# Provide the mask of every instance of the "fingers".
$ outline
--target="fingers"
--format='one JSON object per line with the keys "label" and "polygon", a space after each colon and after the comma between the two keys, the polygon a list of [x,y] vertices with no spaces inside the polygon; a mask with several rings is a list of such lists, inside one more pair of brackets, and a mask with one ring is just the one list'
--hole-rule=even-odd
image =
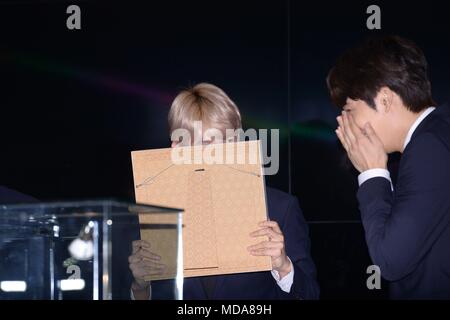
{"label": "fingers", "polygon": [[137,263],[138,262],[142,261],[142,258],[140,256],[134,255],[132,255],[128,257],[128,260],[129,264]]}
{"label": "fingers", "polygon": [[137,252],[137,254],[144,258],[152,260],[159,261],[161,260],[161,256],[158,255],[152,252],[147,249],[142,248],[142,249]]}
{"label": "fingers", "polygon": [[342,118],[343,128],[344,134],[350,147],[356,142],[356,137],[350,124],[349,118],[347,112],[343,111],[345,112],[342,112]]}
{"label": "fingers", "polygon": [[344,111],[341,116],[337,117],[337,119],[339,126],[336,131],[335,131],[339,139],[344,147],[347,152],[359,143],[357,142],[366,137],[362,130],[356,123],[352,115]]}
{"label": "fingers", "polygon": [[262,248],[264,249],[260,249],[253,251],[251,251],[251,255],[256,256],[263,256],[278,257],[282,255],[282,250],[277,248]]}
{"label": "fingers", "polygon": [[280,250],[284,248],[284,244],[283,242],[265,241],[264,241],[259,243],[248,247],[247,249],[252,252],[253,251],[257,251],[263,249],[280,249]]}
{"label": "fingers", "polygon": [[337,133],[340,140],[346,151],[349,151],[351,146],[351,143],[347,136],[345,132],[344,127],[343,117],[341,116],[340,115],[337,119],[339,126],[337,130]]}
{"label": "fingers", "polygon": [[364,126],[364,131],[369,140],[373,143],[380,144],[378,145],[383,145],[382,141],[380,139],[369,122],[367,122]]}
{"label": "fingers", "polygon": [[146,249],[140,249],[139,251],[129,256],[129,263],[131,263],[143,260],[148,260],[155,261],[157,262],[161,260],[161,256],[158,255]]}
{"label": "fingers", "polygon": [[143,247],[150,248],[151,246],[152,245],[148,242],[144,240],[137,240],[132,242],[133,247]]}
{"label": "fingers", "polygon": [[134,260],[134,261],[130,263],[130,269],[140,268],[159,269],[164,269],[166,265],[155,261],[147,260]]}
{"label": "fingers", "polygon": [[149,260],[142,260],[142,261],[138,263],[141,267],[151,269],[156,269],[161,270],[165,269],[166,265],[162,263],[157,262]]}
{"label": "fingers", "polygon": [[335,131],[338,138],[346,151],[349,151],[349,147],[344,137],[341,127],[339,126]]}
{"label": "fingers", "polygon": [[269,220],[270,221],[263,221],[258,224],[260,227],[265,228],[272,228],[273,231],[279,234],[282,234],[282,232],[277,222]]}
{"label": "fingers", "polygon": [[271,228],[265,228],[258,230],[251,233],[250,236],[255,237],[268,236],[269,238],[270,239],[274,241],[284,241],[284,238],[282,234],[276,232]]}
{"label": "fingers", "polygon": [[154,275],[161,275],[165,273],[166,269],[166,265],[154,261],[148,260],[138,260],[140,261],[133,260],[133,262],[130,262],[129,267],[132,272],[134,277],[137,279],[143,279],[146,277]]}
{"label": "fingers", "polygon": [[148,277],[153,276],[159,276],[164,274],[166,269],[162,268],[157,268],[141,267],[137,267],[135,266],[130,268],[133,274],[133,277],[138,280],[143,280]]}
{"label": "fingers", "polygon": [[364,137],[364,135],[361,129],[356,123],[353,117],[353,115],[347,112],[343,113],[345,114],[344,116],[347,120],[349,127],[351,131],[354,135],[356,139]]}
{"label": "fingers", "polygon": [[128,261],[130,264],[135,263],[137,263],[143,261],[148,261],[159,262],[156,260],[147,259],[143,257],[140,255],[131,255],[130,257],[129,255]]}
{"label": "fingers", "polygon": [[132,252],[133,254],[137,252],[140,248],[149,248],[151,247],[150,243],[144,240],[137,240],[132,242]]}
{"label": "fingers", "polygon": [[263,221],[258,224],[262,229],[257,230],[249,234],[254,237],[268,236],[270,240],[261,242],[257,244],[250,246],[247,248],[250,254],[257,256],[266,256],[277,257],[281,256],[284,249],[284,237],[282,232],[277,222],[268,220],[270,221]]}

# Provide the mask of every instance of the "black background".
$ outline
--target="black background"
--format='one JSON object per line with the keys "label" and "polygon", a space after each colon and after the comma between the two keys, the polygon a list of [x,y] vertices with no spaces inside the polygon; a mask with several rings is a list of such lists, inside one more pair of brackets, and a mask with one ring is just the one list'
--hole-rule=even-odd
{"label": "black background", "polygon": [[[381,290],[369,291],[366,287],[366,268],[370,264],[355,197],[357,187],[356,172],[349,166],[334,134],[337,111],[330,103],[325,82],[327,72],[341,52],[371,34],[398,34],[414,40],[424,50],[429,62],[435,99],[442,104],[449,101],[448,77],[450,73],[449,12],[443,1],[410,2],[316,1],[307,3],[293,0],[269,1],[25,1],[0,1],[0,183],[43,200],[114,197],[134,201],[130,150],[169,147],[167,114],[171,101],[180,89],[202,81],[210,82],[224,89],[240,108],[245,128],[280,128],[280,173],[266,178],[268,184],[297,196],[310,227],[313,257],[316,263],[323,298],[334,299],[357,298],[386,298],[386,283]],[[371,4],[379,4],[382,14],[382,31],[371,31],[366,28],[366,7]],[[79,4],[82,12],[82,30],[71,31],[66,28],[66,9],[69,4]],[[391,164],[394,168],[399,155],[393,155]]]}

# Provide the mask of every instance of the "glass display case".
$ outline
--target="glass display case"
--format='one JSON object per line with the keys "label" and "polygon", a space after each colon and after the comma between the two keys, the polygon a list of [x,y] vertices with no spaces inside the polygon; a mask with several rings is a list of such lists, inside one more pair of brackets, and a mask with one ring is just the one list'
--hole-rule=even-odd
{"label": "glass display case", "polygon": [[143,230],[152,235],[152,241],[163,241],[164,252],[156,252],[164,268],[152,276],[151,280],[165,283],[152,289],[152,296],[161,299],[182,299],[183,285],[182,240],[182,210],[178,209],[127,203],[108,200],[92,201],[42,203],[32,204],[0,205],[0,299],[45,299],[52,300],[75,299],[103,300],[132,298],[131,285],[134,278],[129,266],[128,258],[133,252],[132,242],[139,239]]}

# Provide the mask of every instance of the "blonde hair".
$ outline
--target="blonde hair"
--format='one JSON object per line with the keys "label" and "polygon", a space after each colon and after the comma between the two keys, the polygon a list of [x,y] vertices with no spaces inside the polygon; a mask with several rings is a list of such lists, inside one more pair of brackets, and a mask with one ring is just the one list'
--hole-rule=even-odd
{"label": "blonde hair", "polygon": [[173,101],[169,112],[168,119],[170,133],[177,129],[181,128],[186,129],[192,132],[195,121],[201,121],[205,124],[218,129],[238,129],[242,128],[241,117],[239,110],[233,101],[227,96],[225,92],[218,87],[208,83],[200,83],[192,87],[184,90],[179,93]]}

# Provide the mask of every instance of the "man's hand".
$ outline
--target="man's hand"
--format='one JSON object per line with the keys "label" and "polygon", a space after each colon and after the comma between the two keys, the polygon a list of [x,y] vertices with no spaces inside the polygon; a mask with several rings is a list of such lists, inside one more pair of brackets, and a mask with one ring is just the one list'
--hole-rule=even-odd
{"label": "man's hand", "polygon": [[166,266],[160,262],[161,258],[160,256],[150,251],[151,244],[143,240],[140,240],[132,242],[132,255],[128,258],[130,270],[131,270],[134,278],[134,280],[132,287],[133,292],[136,299],[148,299],[148,294],[150,283],[145,281],[144,278],[150,276],[160,275],[164,274]]}
{"label": "man's hand", "polygon": [[360,128],[355,122],[351,114],[347,112],[343,111],[341,116],[337,117],[337,119],[339,126],[336,131],[337,136],[345,149],[349,158],[354,166],[359,172],[363,172],[367,170],[376,168],[387,169],[387,156],[383,144],[369,123],[365,124],[364,128]]}
{"label": "man's hand", "polygon": [[248,249],[253,256],[270,256],[272,261],[273,270],[275,270],[280,274],[280,279],[287,275],[291,270],[291,263],[286,255],[285,250],[284,236],[276,221],[264,221],[257,224],[262,228],[251,233],[250,236],[255,237],[266,236],[270,237],[268,241],[264,241],[252,246],[248,247]]}

